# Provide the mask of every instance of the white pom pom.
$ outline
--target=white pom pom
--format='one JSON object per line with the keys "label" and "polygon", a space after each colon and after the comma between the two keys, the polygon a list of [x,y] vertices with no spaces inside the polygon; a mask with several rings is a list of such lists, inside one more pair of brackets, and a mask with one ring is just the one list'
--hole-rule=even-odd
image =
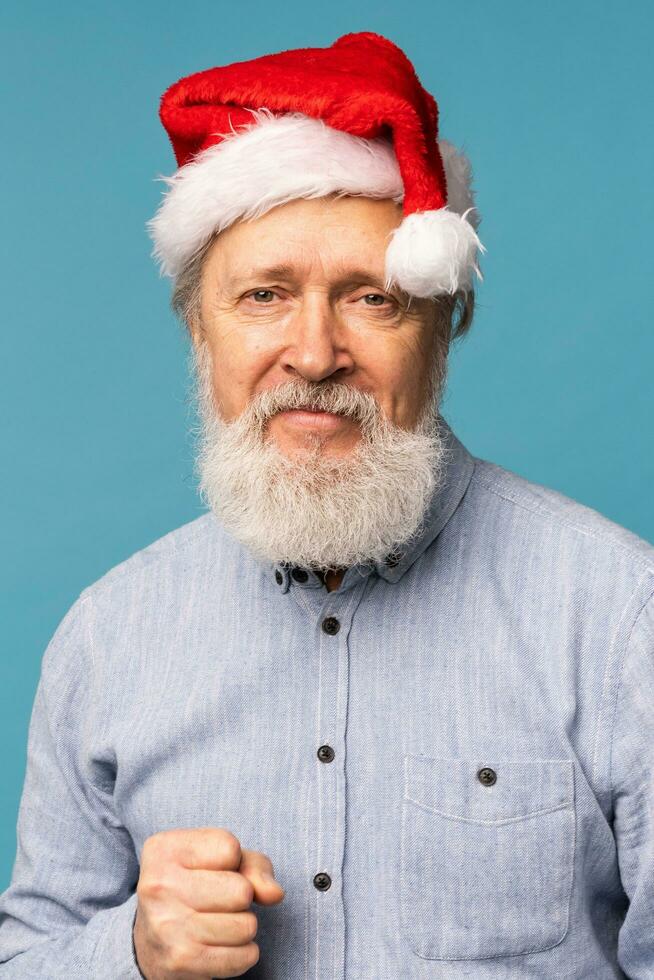
{"label": "white pom pom", "polygon": [[413,213],[406,216],[394,232],[386,252],[386,287],[390,288],[394,283],[411,295],[418,297],[431,297],[445,293],[454,294],[458,289],[471,288],[473,271],[481,281],[482,275],[476,263],[477,249],[482,253],[486,251],[472,225],[467,219],[468,210],[461,215],[446,207],[437,210]]}

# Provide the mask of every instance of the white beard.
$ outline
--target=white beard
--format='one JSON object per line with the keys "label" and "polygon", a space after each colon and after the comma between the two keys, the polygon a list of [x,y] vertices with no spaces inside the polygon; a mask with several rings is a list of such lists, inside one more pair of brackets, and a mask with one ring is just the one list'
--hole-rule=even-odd
{"label": "white beard", "polygon": [[[312,383],[300,378],[259,393],[236,419],[227,423],[217,412],[213,395],[211,358],[205,343],[191,350],[191,364],[200,426],[196,458],[200,495],[226,529],[257,557],[276,563],[300,566],[322,572],[345,568],[361,563],[382,561],[400,552],[421,530],[433,494],[442,485],[447,452],[438,406],[442,380],[435,366],[425,407],[413,432],[401,428],[389,421],[372,395],[345,384],[331,381]],[[305,405],[350,416],[358,422],[362,435],[348,456],[336,457],[323,452],[324,437],[312,434],[306,449],[290,458],[265,433],[266,423],[276,412]]]}

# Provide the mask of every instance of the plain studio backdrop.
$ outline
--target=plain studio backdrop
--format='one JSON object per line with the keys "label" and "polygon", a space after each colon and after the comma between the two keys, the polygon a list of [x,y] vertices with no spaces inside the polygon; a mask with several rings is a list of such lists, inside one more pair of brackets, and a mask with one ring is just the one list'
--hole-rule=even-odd
{"label": "plain studio backdrop", "polygon": [[571,496],[649,540],[654,540],[652,254],[654,135],[652,124],[654,6],[649,2],[478,0],[417,3],[337,0],[326,6],[289,0],[283,5],[212,0],[50,3],[12,0],[0,12],[2,92],[2,406],[0,735],[4,746],[0,821],[0,891],[8,884],[15,850],[15,823],[24,774],[28,723],[44,649],[57,624],[83,588],[138,549],[202,513],[193,471],[184,333],[169,311],[169,283],[158,277],[145,228],[162,194],[156,176],[173,172],[175,159],[157,115],[159,96],[170,83],[191,72],[288,48],[329,45],[342,33],[373,29],[403,47],[440,106],[440,134],[465,150],[472,160],[485,254],[473,332],[452,353],[443,413],[471,452]]}

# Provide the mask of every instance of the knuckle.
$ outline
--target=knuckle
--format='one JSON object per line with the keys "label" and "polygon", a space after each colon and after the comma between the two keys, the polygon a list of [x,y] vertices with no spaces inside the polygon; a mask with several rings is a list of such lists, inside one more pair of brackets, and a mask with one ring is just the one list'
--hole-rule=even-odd
{"label": "knuckle", "polygon": [[193,950],[186,945],[178,944],[173,947],[169,948],[163,956],[161,964],[167,972],[174,974],[183,973],[188,971],[193,961]]}
{"label": "knuckle", "polygon": [[241,926],[244,939],[247,941],[253,940],[257,933],[258,929],[258,920],[256,914],[253,912],[245,912],[241,914]]}
{"label": "knuckle", "polygon": [[235,901],[236,901],[246,907],[252,904],[254,896],[254,887],[250,880],[244,876],[240,875],[235,886]]}
{"label": "knuckle", "polygon": [[176,833],[174,830],[167,829],[165,830],[161,830],[156,832],[147,839],[151,846],[157,847],[161,845],[165,845],[171,837]]}
{"label": "knuckle", "polygon": [[142,852],[142,861],[149,858],[160,855],[166,851],[168,847],[172,831],[165,830],[157,832],[146,839],[143,845]]}
{"label": "knuckle", "polygon": [[223,827],[219,827],[214,829],[222,839],[226,841],[230,841],[239,846],[240,846],[240,842],[236,835],[227,828]]}
{"label": "knuckle", "polygon": [[141,855],[141,864],[145,863],[153,851],[156,851],[157,846],[156,835],[154,835],[146,838],[143,844]]}
{"label": "knuckle", "polygon": [[241,852],[240,842],[236,836],[228,830],[220,827],[221,846],[227,859],[231,862],[235,862],[238,858]]}
{"label": "knuckle", "polygon": [[257,943],[251,942],[253,943],[248,943],[247,947],[244,947],[247,951],[249,955],[248,962],[248,968],[255,965],[259,961],[260,955],[260,949]]}
{"label": "knuckle", "polygon": [[221,949],[221,960],[224,969],[229,971],[228,976],[238,976],[252,967],[258,962],[260,954],[258,945],[255,943],[250,943],[239,947],[225,947]]}
{"label": "knuckle", "polygon": [[153,913],[148,916],[148,925],[150,933],[162,947],[173,948],[179,931],[177,919],[170,915],[165,910],[160,913]]}
{"label": "knuckle", "polygon": [[162,878],[158,876],[147,876],[140,879],[136,889],[140,899],[148,901],[160,901],[166,897],[170,891],[168,883]]}

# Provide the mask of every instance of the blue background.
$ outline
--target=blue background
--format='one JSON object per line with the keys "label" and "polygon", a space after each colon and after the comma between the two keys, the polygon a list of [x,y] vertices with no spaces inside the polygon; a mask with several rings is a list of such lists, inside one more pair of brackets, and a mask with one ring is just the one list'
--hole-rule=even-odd
{"label": "blue background", "polygon": [[650,40],[654,32],[654,6],[647,0],[625,4],[556,0],[541,5],[521,0],[450,2],[335,2],[325,5],[200,2],[13,2],[0,12],[2,94],[2,355],[0,359],[4,464],[0,490],[2,545],[0,698],[0,738],[4,749],[0,833],[0,890],[8,883],[15,850],[15,821],[24,773],[27,728],[43,651],[55,627],[81,590],[130,554],[202,512],[193,474],[185,336],[168,309],[169,287],[152,264],[145,223],[157,207],[163,186],[154,179],[175,169],[172,152],[157,117],[159,95],[175,79],[199,69],[297,46],[326,45],[347,31],[376,30],[402,45],[441,107],[441,134],[467,151],[473,163],[485,256],[475,324],[469,337],[453,351],[444,413],[470,451],[580,500],[649,540],[654,540],[652,427],[654,338],[650,300],[654,169],[653,86]]}

